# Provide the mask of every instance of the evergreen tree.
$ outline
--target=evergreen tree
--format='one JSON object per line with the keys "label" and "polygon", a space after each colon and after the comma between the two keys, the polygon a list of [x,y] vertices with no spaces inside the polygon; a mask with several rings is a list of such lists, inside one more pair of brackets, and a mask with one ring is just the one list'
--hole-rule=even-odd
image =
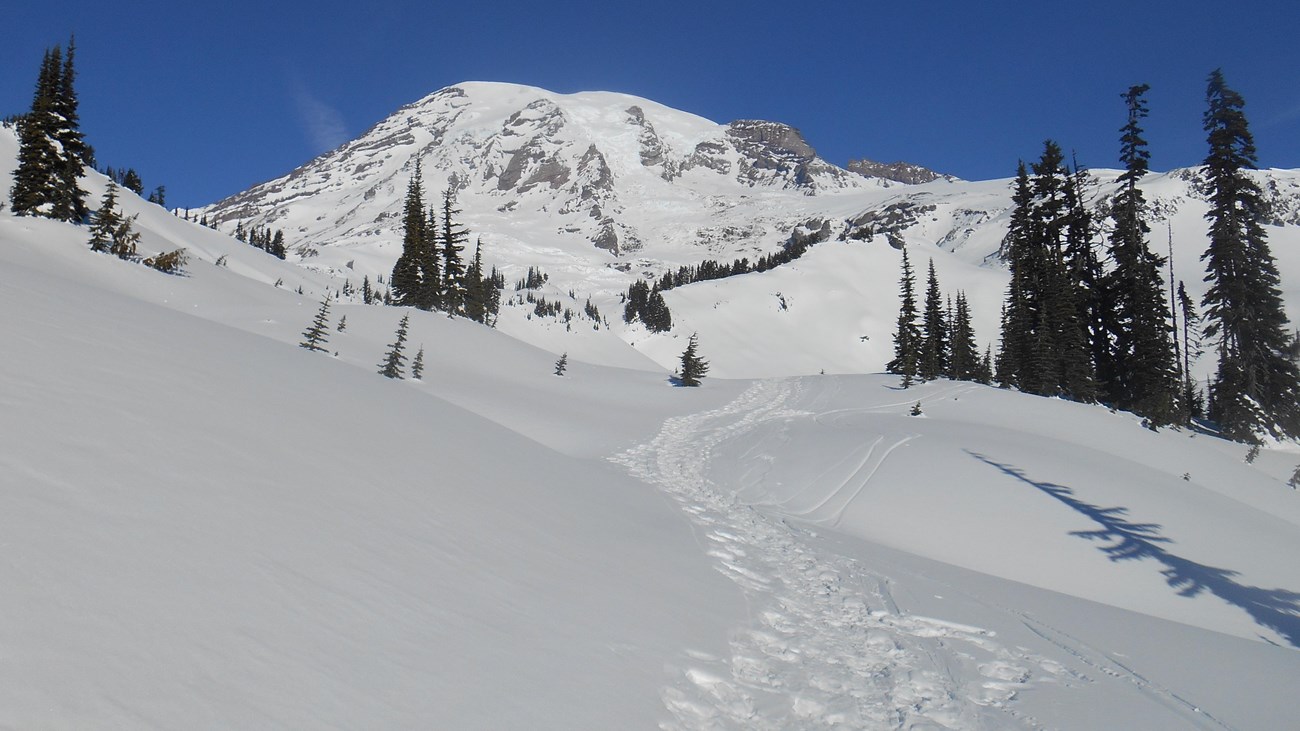
{"label": "evergreen tree", "polygon": [[465,317],[473,321],[483,323],[486,319],[487,283],[484,277],[482,267],[481,249],[482,243],[480,238],[476,243],[474,255],[464,275],[464,301],[462,310]]}
{"label": "evergreen tree", "polygon": [[1183,385],[1183,399],[1184,407],[1190,417],[1199,417],[1204,415],[1204,402],[1191,371],[1191,363],[1203,354],[1200,335],[1200,319],[1192,299],[1186,292],[1183,281],[1178,281],[1177,300],[1182,319],[1181,346]]}
{"label": "evergreen tree", "polygon": [[932,257],[929,262],[926,296],[923,319],[923,335],[918,372],[919,377],[923,380],[935,380],[948,371],[948,327],[941,299],[941,294]]}
{"label": "evergreen tree", "polygon": [[323,300],[312,322],[303,334],[303,341],[299,343],[300,347],[315,351],[324,352],[328,350],[323,346],[328,340],[330,298],[328,294]]}
{"label": "evergreen tree", "polygon": [[954,380],[979,380],[981,365],[980,355],[976,347],[968,302],[964,292],[958,291],[955,310],[951,325],[951,346],[950,375]]}
{"label": "evergreen tree", "polygon": [[441,295],[443,309],[452,314],[464,314],[466,288],[464,279],[466,271],[461,256],[465,244],[468,240],[469,232],[454,218],[462,212],[455,207],[455,190],[450,187],[444,191],[441,221],[442,225],[441,234],[443,284]]}
{"label": "evergreen tree", "polygon": [[147,202],[155,204],[166,209],[165,196],[165,186],[159,185],[151,192],[147,198]]}
{"label": "evergreen tree", "polygon": [[1014,193],[1012,197],[1013,207],[1008,231],[1001,244],[1000,253],[1008,263],[1011,274],[1006,301],[1002,312],[1001,343],[997,361],[997,380],[1002,387],[1026,389],[1023,380],[1023,371],[1031,362],[1035,320],[1030,301],[1031,284],[1035,276],[1031,257],[1032,245],[1032,230],[1031,209],[1033,202],[1033,193],[1026,165],[1021,160],[1018,164]]}
{"label": "evergreen tree", "polygon": [[[137,246],[141,236],[139,232],[134,231],[133,226],[136,217],[121,217],[113,234],[109,252],[123,259],[133,258],[136,254]],[[185,262],[179,261],[177,266]],[[181,253],[176,253],[179,258]],[[183,252],[183,250],[177,250],[177,252]],[[164,254],[159,257],[168,256]]]}
{"label": "evergreen tree", "polygon": [[412,363],[411,373],[413,380],[422,380],[422,377],[424,369],[424,349],[421,345]]}
{"label": "evergreen tree", "polygon": [[407,337],[409,314],[403,316],[397,329],[395,342],[389,345],[389,349],[380,365],[378,373],[388,378],[399,379],[403,378],[403,371],[405,362],[404,347]]}
{"label": "evergreen tree", "polygon": [[[395,264],[390,278],[393,301],[400,306],[411,306],[427,310],[433,309],[434,302],[430,294],[430,287],[436,287],[436,281],[432,285],[427,281],[429,264],[432,258],[428,249],[427,221],[424,214],[422,178],[420,165],[417,159],[414,174],[409,182],[404,206],[402,251]],[[432,261],[436,272],[436,260]]]}
{"label": "evergreen tree", "polygon": [[132,168],[128,168],[123,175],[122,182],[122,186],[138,195],[142,194],[144,186],[142,180],[136,171]]}
{"label": "evergreen tree", "polygon": [[1120,187],[1112,202],[1111,212],[1110,255],[1114,262],[1107,287],[1115,313],[1111,325],[1115,351],[1112,379],[1107,385],[1109,397],[1115,405],[1145,417],[1152,426],[1170,425],[1180,420],[1178,365],[1173,349],[1162,272],[1164,258],[1150,251],[1147,242],[1146,201],[1137,183],[1148,171],[1149,155],[1139,122],[1148,115],[1143,96],[1149,88],[1146,84],[1131,87],[1123,96],[1129,118],[1122,129],[1120,158],[1126,171],[1118,177]]}
{"label": "evergreen tree", "polygon": [[1012,272],[1003,317],[1002,345],[998,359],[998,378],[1003,387],[1017,387],[1025,392],[1087,401],[1093,398],[1092,363],[1078,304],[1082,296],[1070,275],[1065,258],[1066,231],[1071,222],[1068,194],[1069,178],[1060,146],[1048,139],[1039,162],[1032,165],[1034,176],[1032,184],[1022,162],[1018,168],[1011,221],[1002,249]]}
{"label": "evergreen tree", "polygon": [[337,326],[337,331],[341,333],[345,331],[347,326],[347,322],[346,315],[343,315],[340,320]]}
{"label": "evergreen tree", "polygon": [[1209,152],[1204,167],[1204,188],[1209,200],[1209,246],[1201,258],[1206,262],[1209,287],[1202,303],[1208,324],[1204,332],[1215,341],[1220,361],[1211,391],[1212,415],[1225,435],[1235,440],[1256,441],[1260,433],[1278,437],[1300,438],[1300,370],[1287,354],[1289,335],[1280,290],[1280,277],[1262,225],[1266,207],[1260,188],[1245,172],[1256,167],[1256,149],[1243,111],[1244,99],[1227,85],[1219,69],[1209,76],[1204,127],[1208,135]]}
{"label": "evergreen tree", "polygon": [[62,71],[57,49],[45,51],[30,111],[18,121],[19,145],[17,166],[14,171],[10,199],[11,211],[20,216],[32,215],[56,218],[55,203],[60,195],[59,188],[62,183],[63,160],[53,135],[59,126],[56,99]]}
{"label": "evergreen tree", "polygon": [[986,351],[979,363],[974,380],[983,384],[991,384],[994,378],[993,367],[993,357],[991,344],[986,347]]}
{"label": "evergreen tree", "polygon": [[67,158],[77,160],[81,165],[95,167],[93,149],[85,142],[83,134],[80,130],[79,103],[75,87],[75,38],[70,38],[61,73],[58,80],[58,91],[55,97],[54,111],[61,119],[62,124],[55,136]]}
{"label": "evergreen tree", "polygon": [[117,193],[118,189],[115,183],[110,181],[107,187],[99,209],[92,215],[90,244],[91,251],[104,252],[112,245],[115,234],[121,222],[121,217],[116,209]]}
{"label": "evergreen tree", "polygon": [[681,386],[697,387],[707,372],[709,367],[707,362],[698,356],[697,349],[697,334],[693,333],[689,339],[687,347],[682,354],[678,382]]}
{"label": "evergreen tree", "polygon": [[554,375],[559,376],[563,376],[567,369],[567,352],[564,352],[555,363],[554,371]]}
{"label": "evergreen tree", "polygon": [[1036,360],[1046,369],[1040,374],[1032,374],[1039,387],[1035,392],[1088,402],[1095,398],[1095,385],[1090,352],[1085,335],[1085,323],[1080,320],[1078,303],[1083,297],[1077,282],[1071,277],[1065,262],[1066,236],[1071,220],[1068,194],[1070,175],[1064,164],[1064,157],[1058,144],[1048,139],[1039,163],[1033,165],[1035,202],[1033,218],[1038,272],[1038,286],[1035,294],[1039,304],[1038,336],[1035,342]]}
{"label": "evergreen tree", "polygon": [[[78,102],[75,90],[74,41],[70,40],[67,54],[58,70],[52,107],[56,123],[50,132],[60,151],[57,175],[59,182],[53,204],[52,217],[58,220],[80,222],[86,219],[88,211],[85,201],[85,191],[80,188],[79,182],[90,159],[90,149],[85,143],[79,124]],[[56,59],[59,50],[57,46],[54,50]]]}
{"label": "evergreen tree", "polygon": [[915,294],[915,280],[906,247],[902,251],[900,283],[900,307],[896,332],[894,337],[895,357],[886,367],[887,372],[903,376],[903,388],[909,387],[918,374],[921,356],[922,336],[917,321],[917,306]]}
{"label": "evergreen tree", "polygon": [[650,286],[642,279],[637,279],[629,287],[624,308],[624,321],[629,324],[640,318],[646,307],[650,293]]}
{"label": "evergreen tree", "polygon": [[671,313],[659,289],[656,287],[650,291],[641,319],[650,332],[666,332],[671,330],[672,324]]}
{"label": "evergreen tree", "polygon": [[1085,204],[1088,191],[1094,184],[1090,175],[1075,161],[1065,189],[1067,211],[1065,260],[1069,278],[1074,287],[1078,323],[1082,329],[1086,345],[1090,353],[1093,372],[1098,383],[1103,384],[1111,380],[1114,369],[1114,352],[1110,324],[1114,316],[1110,293],[1102,261],[1097,252],[1097,226],[1092,213]]}
{"label": "evergreen tree", "polygon": [[[285,259],[287,253],[282,230],[277,229],[273,237],[267,247],[267,251],[281,260]],[[158,204],[162,206],[161,197]]]}

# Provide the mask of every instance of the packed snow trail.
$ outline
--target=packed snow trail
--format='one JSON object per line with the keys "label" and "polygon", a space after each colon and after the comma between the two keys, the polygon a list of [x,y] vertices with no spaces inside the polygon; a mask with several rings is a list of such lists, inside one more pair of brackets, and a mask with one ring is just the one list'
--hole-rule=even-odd
{"label": "packed snow trail", "polygon": [[715,410],[668,420],[653,440],[611,458],[636,476],[663,489],[683,507],[718,569],[744,590],[750,611],[749,622],[730,633],[730,658],[690,651],[683,659],[679,678],[662,692],[675,729],[775,729],[814,728],[929,729],[1036,728],[1041,724],[1017,711],[1012,702],[1018,689],[1051,667],[1020,651],[1006,649],[986,630],[900,612],[890,594],[889,581],[853,561],[810,545],[803,531],[738,501],[727,487],[716,485],[704,475],[715,447],[769,421],[805,414],[788,409],[799,389],[797,380],[760,380],[730,404]]}

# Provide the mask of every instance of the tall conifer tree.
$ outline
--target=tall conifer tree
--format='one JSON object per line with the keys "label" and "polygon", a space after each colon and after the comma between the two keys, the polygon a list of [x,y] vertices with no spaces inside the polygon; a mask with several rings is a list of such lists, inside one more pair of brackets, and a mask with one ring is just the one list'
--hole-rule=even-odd
{"label": "tall conifer tree", "polygon": [[915,292],[915,278],[906,247],[902,247],[900,286],[900,307],[897,326],[894,338],[895,358],[885,367],[888,372],[901,375],[903,379],[903,388],[909,387],[917,376],[920,362],[922,341],[921,332],[917,322],[917,306]]}
{"label": "tall conifer tree", "polygon": [[975,342],[968,301],[964,292],[959,291],[956,298],[955,310],[950,326],[951,340],[950,373],[952,378],[958,380],[978,380],[981,367],[980,358]]}
{"label": "tall conifer tree", "polygon": [[450,187],[443,194],[441,239],[443,275],[442,298],[442,306],[448,313],[463,314],[466,294],[464,277],[465,267],[461,255],[469,235],[467,230],[454,218],[462,212],[455,207],[455,190]]}
{"label": "tall conifer tree", "polygon": [[417,159],[414,174],[409,182],[403,210],[403,237],[402,252],[396,262],[390,278],[390,286],[395,304],[403,306],[413,306],[422,309],[432,309],[425,292],[422,264],[427,258],[426,244],[427,236],[424,213],[422,178],[420,164]]}
{"label": "tall conifer tree", "polygon": [[1109,276],[1108,290],[1111,294],[1114,318],[1111,324],[1115,347],[1115,369],[1107,386],[1108,395],[1115,405],[1145,417],[1154,426],[1173,424],[1180,420],[1178,369],[1171,336],[1162,270],[1164,258],[1150,251],[1147,241],[1146,204],[1144,196],[1136,184],[1148,171],[1149,156],[1140,124],[1148,112],[1143,96],[1149,87],[1144,84],[1131,87],[1123,96],[1127,110],[1127,122],[1122,129],[1120,159],[1126,170],[1118,178],[1120,187],[1112,202],[1111,213],[1110,253],[1115,265]]}
{"label": "tall conifer tree", "polygon": [[923,319],[923,336],[918,374],[922,380],[934,380],[948,372],[948,325],[943,308],[942,297],[932,257],[929,261],[927,281],[927,288]]}
{"label": "tall conifer tree", "polygon": [[1201,258],[1206,262],[1209,287],[1203,301],[1207,335],[1214,340],[1220,360],[1211,392],[1212,416],[1229,438],[1254,442],[1261,433],[1277,437],[1300,438],[1300,370],[1288,354],[1289,333],[1280,290],[1280,276],[1262,224],[1266,206],[1261,190],[1245,171],[1256,168],[1256,150],[1243,109],[1244,99],[1226,84],[1220,69],[1209,75],[1204,123],[1210,149],[1204,164],[1204,188],[1209,200],[1209,246]]}

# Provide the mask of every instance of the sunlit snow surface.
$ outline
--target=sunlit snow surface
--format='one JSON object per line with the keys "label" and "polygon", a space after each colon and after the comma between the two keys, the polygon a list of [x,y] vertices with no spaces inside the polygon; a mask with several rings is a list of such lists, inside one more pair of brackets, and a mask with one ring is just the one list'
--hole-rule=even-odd
{"label": "sunlit snow surface", "polygon": [[[678,344],[645,359],[618,338],[599,339],[602,364],[571,358],[566,376],[551,375],[564,332],[540,335],[547,350],[463,321],[412,312],[410,347],[425,346],[423,382],[391,381],[374,374],[403,312],[336,303],[331,322],[347,315],[347,330],[331,330],[328,355],[295,347],[327,287],[338,284],[124,195],[123,206],[138,214],[144,252],[184,246],[194,255],[184,277],[169,277],[85,249],[86,229],[0,213],[0,728],[1287,729],[1300,688],[1300,496],[1285,484],[1300,454],[1272,447],[1245,464],[1245,447],[1186,432],[1150,433],[1130,415],[962,383],[939,382],[901,391],[895,378],[864,374],[706,380],[700,389],[672,388],[661,365]],[[852,256],[896,256],[887,246],[837,259],[832,246],[813,251],[805,268],[751,277],[731,291],[718,282],[672,293],[684,317],[706,322],[709,298],[772,285],[810,299],[822,288],[814,278],[837,269],[847,281],[862,262]],[[744,355],[742,333],[700,332],[704,356],[725,376]],[[795,375],[803,369],[800,341],[764,368]],[[1282,254],[1284,279],[1300,278],[1293,253]],[[103,179],[87,179],[93,202],[103,191]]]}

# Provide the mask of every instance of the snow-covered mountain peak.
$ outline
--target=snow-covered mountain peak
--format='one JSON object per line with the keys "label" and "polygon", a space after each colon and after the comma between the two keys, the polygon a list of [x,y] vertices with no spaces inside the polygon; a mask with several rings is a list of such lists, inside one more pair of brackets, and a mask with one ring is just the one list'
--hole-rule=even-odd
{"label": "snow-covered mountain peak", "polygon": [[805,196],[828,192],[877,189],[883,184],[824,162],[796,129],[780,123],[748,120],[722,125],[639,97],[611,92],[556,93],[530,86],[487,82],[469,82],[441,89],[401,109],[349,143],[284,176],[217,203],[206,212],[218,224],[232,227],[236,221],[285,228],[290,241],[313,249],[336,244],[349,246],[396,233],[396,212],[417,160],[423,165],[428,188],[439,191],[446,185],[458,190],[469,217],[492,212],[518,222],[544,217],[568,242],[618,255],[639,251],[647,240],[660,238],[654,228],[662,216],[647,221],[646,210],[693,212],[713,201],[770,193]]}

